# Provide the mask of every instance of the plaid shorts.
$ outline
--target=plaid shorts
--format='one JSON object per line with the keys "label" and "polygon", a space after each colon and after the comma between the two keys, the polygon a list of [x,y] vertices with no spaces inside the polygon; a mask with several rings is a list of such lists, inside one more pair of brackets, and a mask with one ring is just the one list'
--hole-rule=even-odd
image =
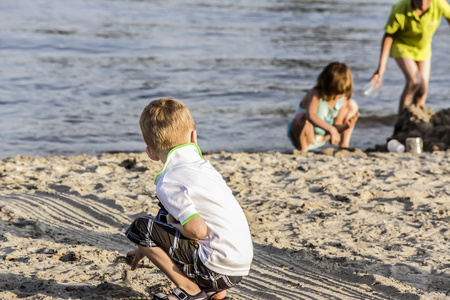
{"label": "plaid shorts", "polygon": [[202,288],[206,289],[223,290],[231,288],[240,282],[242,278],[241,276],[229,276],[217,273],[207,268],[199,258],[198,251],[198,245],[196,241],[184,237],[179,231],[169,224],[166,223],[167,210],[161,209],[156,218],[148,217],[141,217],[134,220],[130,227],[126,230],[125,235],[133,242],[138,245],[146,247],[160,247],[166,252],[182,271],[185,275],[197,284]]}

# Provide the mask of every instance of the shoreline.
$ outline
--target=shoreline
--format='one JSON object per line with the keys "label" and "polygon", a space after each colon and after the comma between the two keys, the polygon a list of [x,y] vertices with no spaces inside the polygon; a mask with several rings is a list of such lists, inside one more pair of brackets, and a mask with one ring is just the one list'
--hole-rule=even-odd
{"label": "shoreline", "polygon": [[[222,175],[246,213],[255,246],[255,257],[250,275],[229,292],[233,299],[297,299],[301,298],[378,299],[450,299],[450,183],[450,150],[418,154],[338,151],[333,155],[266,153],[203,153]],[[64,156],[16,156],[0,160],[0,251],[6,273],[0,274],[0,299],[109,299],[151,299],[152,293],[170,290],[173,286],[157,269],[147,261],[132,273],[123,256],[133,247],[122,233],[136,216],[157,212],[153,179],[163,166],[160,162],[151,162],[144,153],[122,153]]]}
{"label": "shoreline", "polygon": [[[302,154],[300,150],[295,149],[282,151],[272,150],[274,151],[236,151],[236,152],[220,150],[216,151],[202,151],[202,155],[211,156],[225,153],[250,155],[257,154],[266,154],[270,155],[277,154],[298,156],[311,154],[316,155],[335,155],[341,151],[344,156],[349,155],[353,155],[375,153],[391,153],[387,150],[386,145],[378,144],[364,150],[359,148],[354,147],[338,149],[337,147],[327,144],[321,148]],[[89,156],[116,155],[126,154],[139,156],[143,151],[132,150],[128,151],[122,151],[110,150],[112,151],[107,151],[95,153],[72,153],[74,154],[63,153],[57,154],[53,153],[45,154],[18,154],[0,158],[1,161],[19,157],[24,157],[35,158],[40,157],[44,158],[51,157],[66,157]],[[437,150],[435,151],[424,151],[424,153],[443,152],[447,150]]]}

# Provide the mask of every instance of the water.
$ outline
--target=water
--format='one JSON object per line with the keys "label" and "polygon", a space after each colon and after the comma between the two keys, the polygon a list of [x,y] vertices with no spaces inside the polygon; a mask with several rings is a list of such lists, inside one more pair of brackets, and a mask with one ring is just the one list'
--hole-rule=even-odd
{"label": "water", "polygon": [[[168,95],[182,100],[191,110],[197,125],[200,146],[203,151],[293,151],[285,132],[286,125],[303,95],[314,83],[318,74],[327,63],[337,60],[346,62],[352,70],[355,83],[354,99],[360,104],[361,116],[353,135],[351,146],[365,149],[384,142],[391,134],[399,96],[403,86],[403,77],[392,59],[388,62],[383,88],[376,98],[364,96],[363,90],[377,66],[383,26],[394,1],[338,0],[307,1],[279,0],[218,1],[194,0],[137,1],[127,0],[66,0],[62,1],[40,0],[1,0],[0,6],[0,156],[96,153],[115,151],[144,151],[144,145],[139,131],[138,118],[143,107],[152,99]],[[444,20],[435,36],[433,46],[432,74],[427,105],[437,110],[448,107],[450,76],[449,72],[450,35]]]}

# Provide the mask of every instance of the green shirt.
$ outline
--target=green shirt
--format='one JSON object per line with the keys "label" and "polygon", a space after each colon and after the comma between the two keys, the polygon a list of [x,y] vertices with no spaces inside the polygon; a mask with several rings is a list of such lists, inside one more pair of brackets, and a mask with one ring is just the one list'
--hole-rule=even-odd
{"label": "green shirt", "polygon": [[411,0],[399,0],[393,7],[385,28],[386,33],[393,35],[393,43],[390,50],[390,56],[394,58],[410,58],[416,61],[423,61],[431,58],[431,44],[432,38],[441,21],[442,16],[450,20],[450,6],[446,0],[432,0],[429,9],[419,18],[414,11]]}

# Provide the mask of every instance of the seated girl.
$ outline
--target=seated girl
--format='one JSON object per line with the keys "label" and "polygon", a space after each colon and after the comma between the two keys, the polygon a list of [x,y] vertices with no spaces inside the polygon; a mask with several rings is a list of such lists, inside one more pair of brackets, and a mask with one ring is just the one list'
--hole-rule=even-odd
{"label": "seated girl", "polygon": [[334,62],[324,68],[318,77],[317,83],[304,97],[300,103],[293,117],[288,124],[287,131],[288,136],[295,147],[303,152],[321,147],[329,140],[332,145],[339,145],[340,148],[348,148],[351,136],[357,120],[359,116],[358,105],[351,97],[353,88],[353,79],[349,68],[344,63]]}

